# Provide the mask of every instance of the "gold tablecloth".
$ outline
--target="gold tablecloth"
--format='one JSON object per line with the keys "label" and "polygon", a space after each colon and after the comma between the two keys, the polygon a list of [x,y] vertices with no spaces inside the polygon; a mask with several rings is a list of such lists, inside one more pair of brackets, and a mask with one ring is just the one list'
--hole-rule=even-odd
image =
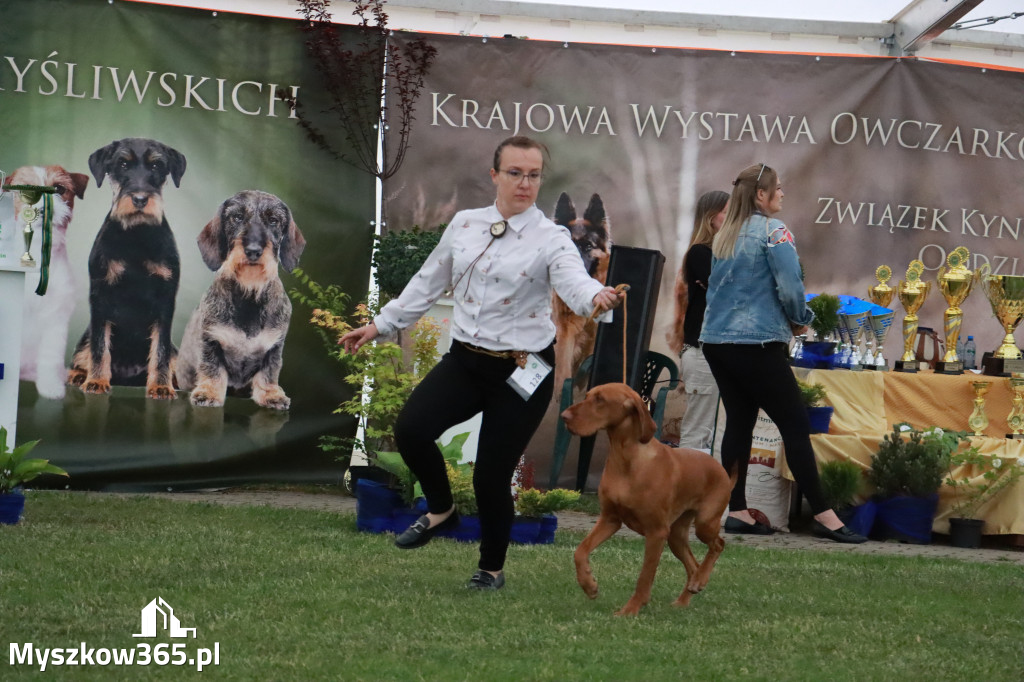
{"label": "gold tablecloth", "polygon": [[[984,406],[990,423],[983,436],[970,439],[984,455],[1024,459],[1024,441],[1004,438],[1009,429],[1006,423],[1013,395],[1006,378],[979,375],[968,372],[962,375],[941,375],[928,371],[916,373],[832,370],[810,370],[804,380],[824,385],[834,411],[828,434],[814,434],[811,439],[817,460],[821,463],[838,459],[850,459],[868,469],[879,444],[895,423],[906,422],[922,430],[933,426],[953,430],[968,430],[967,421],[973,409],[974,392],[971,381],[991,381]],[[1024,534],[1024,477],[1001,491],[978,510],[978,516],[985,520],[984,534]],[[953,503],[953,491],[942,485],[933,531],[947,534]],[[953,476],[960,479],[964,474],[963,469],[954,469]],[[787,467],[783,475],[793,478]]]}

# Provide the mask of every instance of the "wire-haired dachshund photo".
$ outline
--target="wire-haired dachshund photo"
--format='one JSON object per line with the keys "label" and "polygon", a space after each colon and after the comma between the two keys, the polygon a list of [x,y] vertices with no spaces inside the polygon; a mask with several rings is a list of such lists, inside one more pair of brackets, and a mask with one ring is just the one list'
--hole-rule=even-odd
{"label": "wire-haired dachshund photo", "polygon": [[252,399],[262,407],[286,411],[291,402],[278,383],[284,345],[292,308],[279,274],[279,264],[289,271],[296,267],[306,243],[288,206],[275,195],[249,189],[236,194],[221,205],[216,216],[199,234],[198,243],[203,260],[217,275],[187,324],[177,361],[175,375],[180,389],[192,391],[190,399],[195,406],[223,406],[228,389],[251,389]]}
{"label": "wire-haired dachshund photo", "polygon": [[89,167],[99,186],[109,176],[114,201],[95,239],[88,261],[90,323],[76,347],[67,383],[81,387],[85,393],[109,393],[112,385],[145,386],[148,399],[176,399],[172,383],[172,366],[175,350],[171,342],[171,327],[180,275],[179,256],[173,233],[165,216],[162,188],[168,176],[178,188],[186,167],[186,156],[159,141],[141,138],[124,138],[97,150],[89,157]]}
{"label": "wire-haired dachshund photo", "polygon": [[[590,275],[602,284],[606,283],[611,247],[610,224],[601,198],[597,193],[593,194],[582,218],[578,218],[575,206],[567,193],[562,192],[557,202],[552,222],[568,228]],[[552,318],[556,328],[555,401],[560,393],[564,379],[573,376],[585,357],[592,353],[596,336],[597,322],[577,315],[553,291]]]}

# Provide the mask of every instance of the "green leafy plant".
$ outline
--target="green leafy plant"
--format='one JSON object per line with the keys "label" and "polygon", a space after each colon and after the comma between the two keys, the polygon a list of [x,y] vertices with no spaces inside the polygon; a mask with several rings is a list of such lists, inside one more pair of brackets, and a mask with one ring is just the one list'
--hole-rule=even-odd
{"label": "green leafy plant", "polygon": [[559,488],[552,489],[545,492],[534,488],[516,488],[515,508],[518,513],[526,517],[539,517],[569,508],[576,504],[580,497],[580,492]]}
{"label": "green leafy plant", "polygon": [[923,432],[904,422],[894,424],[892,433],[886,435],[871,459],[872,463],[868,476],[870,482],[875,486],[877,495],[883,498],[902,496],[926,497],[937,492],[947,474],[952,455],[959,450],[962,442],[969,440],[970,434],[965,431],[944,431],[936,426]]}
{"label": "green leafy plant", "polygon": [[[975,446],[950,457],[949,474],[943,482],[953,490],[953,515],[960,518],[975,518],[979,508],[995,497],[1003,490],[1024,476],[1024,458],[1006,458],[981,454]],[[953,475],[953,469],[964,467],[960,472],[958,477]]]}
{"label": "green leafy plant", "polygon": [[327,324],[315,324],[316,331],[329,355],[343,362],[347,361],[347,356],[338,352],[339,323],[350,313],[351,299],[337,284],[323,285],[314,280],[299,267],[291,272],[299,285],[290,289],[288,293],[293,300],[309,308],[315,318],[322,318]]}
{"label": "green leafy plant", "polygon": [[829,461],[821,465],[819,470],[821,487],[825,500],[832,509],[838,511],[854,506],[856,495],[861,492],[863,477],[861,466],[853,461],[845,459]]}
{"label": "green leafy plant", "polygon": [[819,383],[810,384],[797,378],[797,383],[800,390],[802,400],[805,406],[810,407],[814,407],[823,406],[827,399],[827,392],[823,384]]}
{"label": "green leafy plant", "polygon": [[[461,514],[476,514],[476,501],[472,485],[473,463],[459,463],[463,456],[463,447],[472,432],[464,432],[454,436],[446,445],[437,442],[448,471],[448,476],[456,506]],[[423,491],[415,476],[406,464],[398,452],[388,451],[376,451],[368,453],[368,459],[376,466],[386,471],[393,476],[405,502],[410,505],[418,497],[423,496]]]}
{"label": "green leafy plant", "polygon": [[68,476],[66,471],[55,465],[50,464],[48,460],[34,458],[30,459],[26,457],[40,441],[36,440],[30,441],[11,449],[7,444],[8,433],[5,427],[0,427],[0,494],[9,494],[15,489],[43,474],[50,474]]}
{"label": "green leafy plant", "polygon": [[435,230],[423,230],[416,226],[404,231],[390,231],[383,235],[375,238],[376,242],[372,263],[376,271],[376,280],[381,292],[388,298],[396,298],[420,268],[433,249],[437,246],[446,225],[442,224]]}
{"label": "green leafy plant", "polygon": [[815,317],[810,326],[814,330],[817,341],[823,341],[839,324],[838,312],[841,305],[840,299],[836,295],[824,293],[812,298],[807,304],[814,313]]}

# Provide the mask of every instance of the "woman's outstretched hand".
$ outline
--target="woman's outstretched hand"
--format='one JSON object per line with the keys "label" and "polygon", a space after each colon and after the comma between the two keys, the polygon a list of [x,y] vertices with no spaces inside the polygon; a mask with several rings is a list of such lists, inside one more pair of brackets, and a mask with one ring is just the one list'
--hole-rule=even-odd
{"label": "woman's outstretched hand", "polygon": [[342,345],[346,353],[351,354],[355,354],[362,346],[376,338],[379,334],[375,324],[371,322],[370,324],[353,330],[347,333],[340,338],[338,343]]}

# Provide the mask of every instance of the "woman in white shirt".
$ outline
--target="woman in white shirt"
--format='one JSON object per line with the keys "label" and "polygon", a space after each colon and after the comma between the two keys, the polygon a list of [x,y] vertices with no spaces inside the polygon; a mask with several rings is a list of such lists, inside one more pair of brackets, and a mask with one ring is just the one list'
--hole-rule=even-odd
{"label": "woman in white shirt", "polygon": [[467,587],[496,590],[505,584],[503,571],[514,514],[510,483],[517,463],[544,416],[554,388],[550,369],[541,380],[509,382],[514,370],[526,360],[532,368],[537,357],[553,368],[555,328],[551,319],[551,288],[579,315],[590,315],[594,309],[609,310],[620,302],[619,294],[589,277],[568,230],[551,222],[535,205],[543,175],[545,146],[521,135],[504,140],[496,149],[490,174],[497,191],[493,206],[458,212],[447,227],[439,243],[399,297],[386,305],[372,323],[346,334],[341,341],[350,354],[379,335],[413,325],[445,291],[451,291],[455,304],[451,334],[452,348],[412,392],[397,421],[394,432],[400,453],[422,485],[429,511],[396,539],[397,547],[409,549],[425,545],[437,531],[458,524],[442,455],[435,442],[445,430],[483,412],[473,480],[482,530],[479,567]]}

